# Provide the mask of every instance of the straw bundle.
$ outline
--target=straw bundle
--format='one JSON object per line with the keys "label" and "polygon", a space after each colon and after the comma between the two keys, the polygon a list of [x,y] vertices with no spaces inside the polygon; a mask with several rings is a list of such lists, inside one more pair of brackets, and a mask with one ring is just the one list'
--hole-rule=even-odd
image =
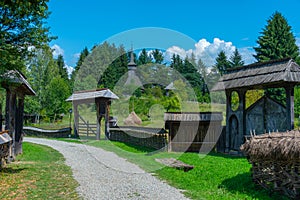
{"label": "straw bundle", "polygon": [[241,147],[241,149],[247,157],[249,161],[252,165],[252,175],[253,181],[265,188],[269,190],[275,191],[279,191],[283,193],[291,198],[298,199],[300,198],[300,131],[291,131],[290,132],[265,134],[253,137],[245,142]]}
{"label": "straw bundle", "polygon": [[128,117],[124,120],[124,123],[127,125],[140,125],[142,124],[142,120],[138,117],[136,113],[134,111],[130,113]]}

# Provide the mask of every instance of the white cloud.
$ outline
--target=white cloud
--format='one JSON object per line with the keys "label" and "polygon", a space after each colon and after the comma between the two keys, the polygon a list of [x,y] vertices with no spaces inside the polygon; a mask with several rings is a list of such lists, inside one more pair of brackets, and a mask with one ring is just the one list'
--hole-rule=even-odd
{"label": "white cloud", "polygon": [[[195,45],[195,48],[193,49],[186,50],[181,48],[177,46],[173,46],[167,49],[165,53],[165,60],[170,61],[173,54],[177,54],[184,58],[187,56],[191,56],[192,52],[194,54],[196,59],[200,59],[209,67],[213,66],[215,64],[215,60],[220,51],[224,50],[228,58],[231,56],[234,51],[236,47],[231,43],[233,42],[227,42],[218,38],[214,38],[213,42],[211,43],[204,39],[199,40]],[[249,64],[253,62],[254,58],[252,56],[253,52],[254,51],[249,48],[242,48],[240,52],[244,61],[245,61],[245,64]]]}
{"label": "white cloud", "polygon": [[65,66],[64,66],[67,70],[68,76],[70,77],[72,73],[75,69],[71,66],[70,66],[65,63]]}
{"label": "white cloud", "polygon": [[52,55],[53,53],[53,57],[57,58],[59,54],[60,55],[64,55],[64,51],[59,45],[55,44],[50,48],[53,50]]}

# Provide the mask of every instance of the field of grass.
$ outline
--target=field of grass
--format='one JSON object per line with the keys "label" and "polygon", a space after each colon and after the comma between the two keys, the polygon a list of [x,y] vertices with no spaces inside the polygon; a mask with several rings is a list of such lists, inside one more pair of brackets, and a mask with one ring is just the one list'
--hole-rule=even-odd
{"label": "field of grass", "polygon": [[49,147],[23,142],[23,154],[18,156],[15,162],[8,165],[0,171],[0,186],[1,190],[0,195],[0,199],[48,199],[79,199],[75,189],[79,184],[73,179],[71,168],[65,165],[63,156],[58,152]]}
{"label": "field of grass", "polygon": [[[184,191],[185,195],[193,199],[265,199],[286,199],[278,194],[269,195],[269,192],[255,185],[252,181],[250,171],[251,166],[245,158],[241,157],[236,157],[215,153],[211,153],[205,156],[197,153],[180,153],[154,152],[153,150],[117,142],[103,141],[88,141],[86,144],[102,148],[106,150],[114,152],[118,155],[125,158],[129,161],[138,165],[146,171],[152,173],[159,178],[165,180],[171,185]],[[163,166],[163,165],[155,161],[156,158],[172,158],[176,158],[186,163],[194,166],[193,170],[186,172]]]}

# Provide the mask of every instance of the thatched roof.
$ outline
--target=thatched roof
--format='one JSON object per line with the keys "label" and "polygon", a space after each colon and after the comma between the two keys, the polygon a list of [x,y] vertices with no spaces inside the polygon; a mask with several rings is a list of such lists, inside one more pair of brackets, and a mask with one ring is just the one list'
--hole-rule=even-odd
{"label": "thatched roof", "polygon": [[34,90],[32,89],[30,85],[27,81],[25,76],[19,71],[15,70],[12,70],[8,71],[1,76],[3,79],[1,83],[4,88],[8,87],[10,85],[16,85],[17,87],[17,91],[26,95],[30,95],[34,96],[36,94]]}
{"label": "thatched roof", "polygon": [[300,68],[298,64],[291,59],[282,59],[280,60],[274,60],[267,62],[260,63],[256,63],[249,65],[237,68],[230,69],[227,74],[223,75],[217,83],[213,88],[212,91],[221,91],[227,89],[246,88],[248,89],[261,88],[273,86],[282,86],[285,82],[298,84],[300,81]]}
{"label": "thatched roof", "polygon": [[295,130],[295,131],[276,133],[265,134],[252,137],[251,139],[246,141],[241,147],[241,149],[246,155],[250,157],[252,161],[257,160],[300,160],[300,134],[299,130]]}
{"label": "thatched roof", "polygon": [[66,101],[70,101],[69,102],[73,101],[91,100],[98,98],[116,99],[119,99],[119,97],[110,90],[108,89],[99,89],[95,90],[90,90],[74,92]]}

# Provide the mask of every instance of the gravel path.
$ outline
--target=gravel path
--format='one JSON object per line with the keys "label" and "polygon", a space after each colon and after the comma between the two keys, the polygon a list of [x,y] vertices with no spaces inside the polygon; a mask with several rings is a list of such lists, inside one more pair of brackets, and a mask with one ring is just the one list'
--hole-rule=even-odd
{"label": "gravel path", "polygon": [[136,165],[131,163],[111,152],[106,151],[102,149],[86,145],[59,141],[36,138],[24,138],[24,141],[50,146],[63,154],[66,160],[66,164],[72,168],[74,178],[77,180],[80,185],[77,189],[78,193],[85,199],[107,199],[111,200],[116,199],[165,199],[172,200],[170,199],[179,200],[188,199],[178,190],[161,181],[144,171]]}

